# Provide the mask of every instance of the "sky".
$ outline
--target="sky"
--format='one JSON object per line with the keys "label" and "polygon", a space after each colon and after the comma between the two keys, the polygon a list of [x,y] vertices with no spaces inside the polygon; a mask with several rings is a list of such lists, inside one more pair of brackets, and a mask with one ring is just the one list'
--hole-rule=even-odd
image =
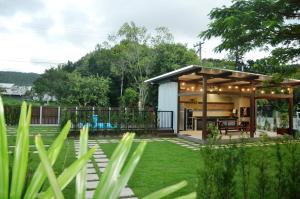
{"label": "sky", "polygon": [[[198,34],[202,31],[206,30],[209,22],[208,12],[213,8],[231,4],[231,0],[129,0],[36,0],[0,0],[0,71],[13,71],[43,73],[46,69],[57,66],[58,63],[64,63],[69,60],[74,62],[95,48],[96,44],[101,43],[107,40],[108,35],[114,33],[126,22],[132,21],[141,26],[145,26],[149,31],[153,31],[157,27],[164,26],[168,28],[173,35],[175,42],[180,42],[186,44],[191,48],[199,41]],[[213,50],[220,42],[219,38],[214,38],[204,43],[202,53],[204,58],[225,58],[227,53],[214,53]],[[264,53],[256,51],[246,54],[246,58],[250,58],[255,59],[264,56]]]}

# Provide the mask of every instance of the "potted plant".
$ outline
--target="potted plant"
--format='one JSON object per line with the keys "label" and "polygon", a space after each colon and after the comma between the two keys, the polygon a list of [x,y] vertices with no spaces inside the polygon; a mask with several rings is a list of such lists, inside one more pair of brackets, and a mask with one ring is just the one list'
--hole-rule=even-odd
{"label": "potted plant", "polygon": [[289,133],[288,124],[289,123],[288,118],[288,114],[286,113],[282,113],[280,116],[280,126],[281,127],[277,128],[277,134],[282,134],[280,135],[287,134]]}

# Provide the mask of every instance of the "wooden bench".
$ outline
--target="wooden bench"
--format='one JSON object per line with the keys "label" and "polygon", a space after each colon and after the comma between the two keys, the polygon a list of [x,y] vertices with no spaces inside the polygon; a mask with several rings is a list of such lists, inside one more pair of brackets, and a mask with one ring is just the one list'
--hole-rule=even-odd
{"label": "wooden bench", "polygon": [[249,123],[247,122],[242,122],[241,125],[238,125],[237,120],[233,119],[229,120],[224,120],[218,121],[218,126],[220,133],[221,134],[222,134],[222,130],[225,130],[225,135],[229,134],[227,133],[230,132],[239,132],[243,131],[245,132],[249,131]]}

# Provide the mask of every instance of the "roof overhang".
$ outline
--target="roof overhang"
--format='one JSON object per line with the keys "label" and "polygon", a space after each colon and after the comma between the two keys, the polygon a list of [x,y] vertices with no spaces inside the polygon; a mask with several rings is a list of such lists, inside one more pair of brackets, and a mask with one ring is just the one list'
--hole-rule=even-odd
{"label": "roof overhang", "polygon": [[145,81],[147,83],[158,83],[164,81],[171,80],[180,76],[190,74],[199,71],[201,71],[202,68],[199,66],[194,65],[190,65],[170,72],[154,77]]}
{"label": "roof overhang", "polygon": [[[152,78],[145,81],[146,83],[150,83],[155,84],[170,81],[201,81],[202,76],[207,76],[210,78],[210,82],[221,83],[221,84],[225,83],[241,82],[239,83],[246,82],[259,82],[261,83],[265,81],[271,81],[272,77],[271,76],[253,73],[237,71],[227,69],[217,68],[209,68],[201,66],[194,65],[190,65],[158,76]],[[289,79],[282,82],[281,81],[281,85],[294,86],[300,85],[300,80],[293,79]]]}

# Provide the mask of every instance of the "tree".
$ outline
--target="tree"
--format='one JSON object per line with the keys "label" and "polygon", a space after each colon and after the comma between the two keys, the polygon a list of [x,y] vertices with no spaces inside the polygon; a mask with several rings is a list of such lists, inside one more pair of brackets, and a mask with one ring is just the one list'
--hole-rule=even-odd
{"label": "tree", "polygon": [[158,75],[166,73],[184,66],[195,64],[199,64],[199,60],[194,50],[188,49],[185,45],[181,44],[169,43],[160,43],[154,47],[154,53],[155,57],[154,58],[153,71],[153,75]]}
{"label": "tree", "polygon": [[67,91],[68,95],[61,99],[66,103],[81,106],[107,106],[108,104],[108,96],[110,81],[110,79],[101,77],[92,76],[86,77],[82,77],[80,74],[76,73],[70,73],[72,74],[68,74],[68,87]]}
{"label": "tree", "polygon": [[300,49],[300,26],[299,22],[300,12],[300,3],[296,0],[233,0],[233,4],[229,7],[216,8],[211,11],[209,15],[212,21],[209,25],[208,30],[202,32],[199,36],[209,40],[212,37],[221,37],[222,43],[214,49],[219,52],[226,50],[233,54],[236,58],[236,64],[238,65],[241,61],[242,57],[245,53],[258,47],[266,49],[272,48],[271,52],[273,59],[277,60],[277,64],[284,64],[291,62],[299,61]]}
{"label": "tree", "polygon": [[125,89],[124,94],[125,95],[121,96],[120,101],[121,106],[126,107],[135,107],[138,101],[139,93],[134,89],[130,87]]}
{"label": "tree", "polygon": [[120,97],[124,96],[123,95],[123,93],[125,77],[129,72],[129,65],[127,60],[126,49],[126,43],[125,45],[124,42],[113,47],[112,50],[113,54],[116,58],[112,64],[111,71],[114,74],[120,78]]}
{"label": "tree", "polygon": [[132,21],[131,23],[125,23],[119,30],[117,34],[117,38],[119,38],[125,46],[124,51],[125,59],[127,62],[130,76],[134,79],[134,85],[138,88],[139,94],[139,102],[138,106],[140,110],[144,109],[145,103],[147,98],[147,94],[148,85],[144,81],[148,78],[151,73],[151,70],[153,62],[151,54],[152,53],[151,49],[146,45],[149,39],[149,35],[147,33],[147,28],[143,27],[136,26]]}
{"label": "tree", "polygon": [[68,79],[67,75],[68,73],[63,70],[61,66],[57,67],[59,68],[52,68],[45,71],[45,73],[40,76],[34,83],[34,84],[33,88],[34,92],[38,94],[40,99],[42,99],[45,94],[47,94],[51,96],[55,96],[58,100],[59,101],[65,96],[67,89],[66,91],[66,86],[68,83]]}

